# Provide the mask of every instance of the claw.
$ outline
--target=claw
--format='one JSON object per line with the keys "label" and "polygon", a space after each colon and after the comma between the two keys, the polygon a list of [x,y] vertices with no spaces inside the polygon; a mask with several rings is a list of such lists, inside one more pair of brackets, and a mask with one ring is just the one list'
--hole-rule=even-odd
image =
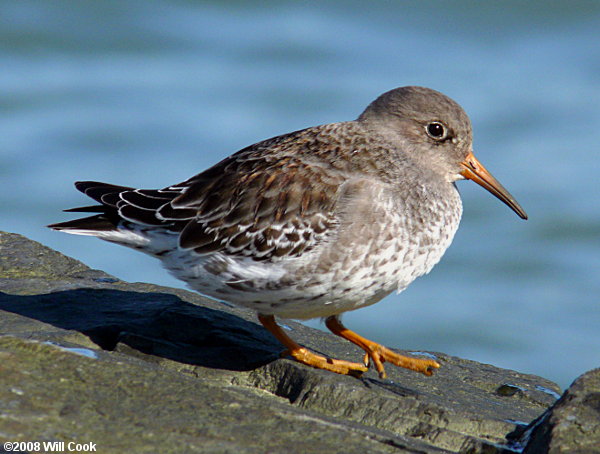
{"label": "claw", "polygon": [[274,316],[269,316],[259,315],[259,321],[281,342],[288,348],[281,353],[280,356],[291,356],[298,361],[304,364],[317,368],[328,370],[339,374],[348,375],[359,377],[369,368],[361,364],[347,361],[329,358],[316,354],[301,346],[291,339],[281,328],[275,321]]}
{"label": "claw", "polygon": [[431,376],[435,369],[439,368],[440,364],[433,360],[408,357],[397,353],[384,346],[363,337],[346,328],[337,317],[333,316],[326,319],[326,326],[335,334],[346,339],[362,348],[366,353],[363,361],[367,366],[371,359],[382,380],[387,377],[383,364],[384,362],[388,362],[397,366],[413,370],[422,373],[427,376]]}

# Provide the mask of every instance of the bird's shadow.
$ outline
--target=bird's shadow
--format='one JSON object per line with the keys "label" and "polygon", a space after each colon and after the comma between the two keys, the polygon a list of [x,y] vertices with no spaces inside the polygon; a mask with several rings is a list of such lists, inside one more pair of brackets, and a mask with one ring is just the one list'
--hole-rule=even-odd
{"label": "bird's shadow", "polygon": [[[0,292],[0,309],[49,324],[62,329],[80,331],[103,350],[116,350],[125,345],[139,352],[193,365],[238,371],[250,370],[274,360],[281,350],[281,346],[262,327],[233,314],[188,303],[173,294],[85,288],[28,296],[13,295]],[[49,331],[41,326],[39,331]]]}

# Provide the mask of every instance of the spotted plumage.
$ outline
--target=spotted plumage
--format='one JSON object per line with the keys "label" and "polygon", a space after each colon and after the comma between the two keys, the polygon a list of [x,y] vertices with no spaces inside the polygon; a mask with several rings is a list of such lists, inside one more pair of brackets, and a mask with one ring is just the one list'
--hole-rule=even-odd
{"label": "spotted plumage", "polygon": [[[184,182],[158,190],[138,189],[89,181],[76,183],[77,188],[100,204],[69,210],[96,213],[85,218],[49,226],[55,229],[77,234],[91,235],[143,251],[159,258],[170,272],[200,293],[255,309],[261,316],[261,320],[303,363],[295,351],[270,323],[273,316],[303,319],[330,316],[329,326],[337,333],[338,314],[375,303],[394,290],[401,291],[416,278],[430,271],[450,244],[460,221],[462,207],[454,181],[469,177],[492,192],[524,217],[524,213],[512,198],[472,155],[470,120],[455,102],[435,91],[418,87],[403,87],[381,95],[356,120],[313,127],[269,139],[243,149]],[[377,369],[384,370],[373,356]],[[380,360],[396,361],[382,356]]]}

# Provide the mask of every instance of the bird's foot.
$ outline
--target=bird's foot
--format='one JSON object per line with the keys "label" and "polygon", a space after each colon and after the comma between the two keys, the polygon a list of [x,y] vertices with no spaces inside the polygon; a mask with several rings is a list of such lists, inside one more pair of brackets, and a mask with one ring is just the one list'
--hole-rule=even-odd
{"label": "bird's foot", "polygon": [[336,316],[326,318],[326,326],[335,334],[346,339],[362,348],[365,352],[364,363],[367,367],[372,360],[379,374],[379,377],[383,379],[387,377],[383,364],[384,362],[388,362],[397,366],[416,371],[428,376],[432,375],[434,370],[440,367],[440,364],[433,360],[427,359],[419,359],[401,355],[384,346],[363,337],[345,327]]}
{"label": "bird's foot", "polygon": [[430,359],[420,359],[406,356],[399,354],[384,346],[369,340],[370,343],[360,347],[366,350],[364,358],[364,362],[367,367],[372,359],[372,361],[379,374],[379,377],[383,379],[387,377],[383,364],[384,362],[388,362],[394,365],[422,373],[427,376],[431,376],[435,370],[440,367],[439,363]]}
{"label": "bird's foot", "polygon": [[359,377],[368,370],[368,366],[362,364],[325,357],[312,352],[304,347],[293,349],[288,349],[281,353],[284,355],[289,355],[299,362],[313,367],[326,370],[344,375],[349,375]]}
{"label": "bird's foot", "polygon": [[340,374],[358,377],[368,370],[368,367],[359,363],[355,363],[342,360],[333,359],[318,355],[301,346],[289,337],[275,321],[274,316],[258,314],[258,318],[262,325],[268,330],[283,344],[288,348],[282,354],[288,354],[301,363],[317,368],[323,369]]}

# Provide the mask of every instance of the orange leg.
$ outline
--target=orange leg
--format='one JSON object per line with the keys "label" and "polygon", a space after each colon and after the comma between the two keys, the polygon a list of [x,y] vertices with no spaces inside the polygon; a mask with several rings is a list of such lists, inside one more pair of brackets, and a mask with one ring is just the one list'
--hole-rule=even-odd
{"label": "orange leg", "polygon": [[383,362],[388,362],[398,366],[420,372],[428,376],[432,375],[434,370],[440,367],[439,363],[433,360],[425,359],[420,359],[404,356],[394,352],[386,347],[365,338],[346,328],[341,322],[337,316],[331,316],[326,319],[326,326],[335,334],[346,339],[362,348],[366,352],[365,359],[366,366],[371,358],[379,374],[380,378],[386,378],[386,374],[383,366]]}
{"label": "orange leg", "polygon": [[339,374],[359,376],[369,368],[361,364],[340,360],[328,358],[318,355],[301,346],[289,337],[275,321],[274,316],[258,314],[258,318],[262,325],[276,337],[281,343],[287,347],[287,353],[301,363],[317,368],[328,370]]}

